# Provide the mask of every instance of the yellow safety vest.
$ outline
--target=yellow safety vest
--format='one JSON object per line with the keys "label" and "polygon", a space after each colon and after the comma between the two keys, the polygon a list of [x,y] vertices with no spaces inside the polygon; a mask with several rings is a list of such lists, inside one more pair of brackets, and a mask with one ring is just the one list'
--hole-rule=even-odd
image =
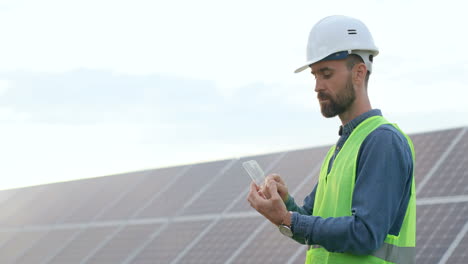
{"label": "yellow safety vest", "polygon": [[[335,145],[330,149],[322,165],[319,178],[312,215],[324,218],[348,216],[352,216],[351,207],[356,175],[357,160],[360,147],[367,136],[378,127],[384,124],[390,124],[381,116],[374,116],[365,120],[355,128],[334,160],[333,166],[329,174],[327,173],[330,159],[335,151]],[[408,205],[403,223],[398,236],[387,234],[386,238],[381,248],[369,255],[355,255],[348,253],[333,253],[318,245],[311,246],[307,252],[306,260],[305,264],[363,264],[367,263],[374,264],[394,263],[405,264],[414,263],[416,231],[416,205],[414,171],[413,169],[411,192]],[[393,125],[405,136],[411,149],[413,161],[415,165],[415,151],[411,140],[394,123]]]}

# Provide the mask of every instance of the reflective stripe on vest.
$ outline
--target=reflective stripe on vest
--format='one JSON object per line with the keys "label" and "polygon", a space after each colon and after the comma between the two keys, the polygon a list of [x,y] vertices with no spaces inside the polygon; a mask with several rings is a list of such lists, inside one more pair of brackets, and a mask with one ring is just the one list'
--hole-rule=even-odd
{"label": "reflective stripe on vest", "polygon": [[[384,243],[382,247],[373,253],[371,255],[381,259],[388,262],[403,264],[414,264],[415,254],[415,247],[399,247],[395,245]],[[322,247],[319,245],[312,245],[308,247],[315,249]]]}
{"label": "reflective stripe on vest", "polygon": [[387,234],[385,241],[379,249],[369,255],[355,255],[348,253],[336,253],[327,251],[325,248],[315,245],[311,246],[307,253],[306,264],[339,264],[343,263],[352,264],[370,263],[371,264],[386,264],[390,263],[407,264],[414,264],[415,248],[416,204],[414,170],[415,164],[415,159],[414,148],[410,138],[405,135],[396,125],[388,123],[382,116],[373,116],[360,123],[353,131],[336,157],[332,168],[328,174],[328,164],[335,150],[335,146],[330,149],[322,165],[312,215],[324,218],[335,217],[351,216],[352,200],[356,175],[357,159],[361,144],[370,133],[382,125],[387,124],[393,125],[398,131],[404,135],[412,152],[413,164],[412,184],[410,198],[404,219],[398,236]]}

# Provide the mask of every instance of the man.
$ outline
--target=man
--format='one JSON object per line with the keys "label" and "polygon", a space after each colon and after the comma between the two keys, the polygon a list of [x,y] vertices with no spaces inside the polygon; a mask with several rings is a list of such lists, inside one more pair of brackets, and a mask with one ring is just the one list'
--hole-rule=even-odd
{"label": "man", "polygon": [[248,201],[254,208],[279,228],[282,233],[300,243],[309,245],[305,263],[414,263],[416,213],[414,172],[414,150],[411,140],[395,125],[390,123],[383,118],[380,110],[372,108],[368,97],[367,88],[368,80],[372,70],[373,57],[379,52],[367,27],[359,20],[343,16],[330,16],[319,21],[310,32],[307,49],[307,63],[295,72],[299,72],[310,67],[312,74],[315,78],[315,89],[322,113],[326,118],[339,116],[341,123],[338,143],[330,149],[322,165],[317,185],[305,199],[302,207],[297,206],[293,198],[289,194],[285,183],[279,175],[273,174],[266,177],[264,187],[251,184]]}

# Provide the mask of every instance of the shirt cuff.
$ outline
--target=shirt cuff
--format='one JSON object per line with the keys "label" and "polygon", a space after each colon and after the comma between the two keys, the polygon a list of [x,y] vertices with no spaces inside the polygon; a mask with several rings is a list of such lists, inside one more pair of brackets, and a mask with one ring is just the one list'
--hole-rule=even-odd
{"label": "shirt cuff", "polygon": [[285,205],[288,210],[289,211],[293,211],[296,207],[296,205],[293,197],[288,194],[288,197],[285,203]]}
{"label": "shirt cuff", "polygon": [[[313,232],[312,234],[314,223],[315,225],[316,219],[318,217],[312,216],[302,215],[296,212],[292,212],[291,225],[291,232],[292,230],[294,236],[296,236],[306,238],[312,238],[313,236]],[[314,244],[313,243],[313,241],[308,240],[308,242],[306,239],[308,245]]]}

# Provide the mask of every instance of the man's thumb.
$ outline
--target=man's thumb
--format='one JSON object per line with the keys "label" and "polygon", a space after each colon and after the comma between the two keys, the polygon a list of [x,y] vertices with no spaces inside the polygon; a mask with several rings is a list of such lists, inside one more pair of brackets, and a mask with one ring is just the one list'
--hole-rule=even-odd
{"label": "man's thumb", "polygon": [[271,197],[279,195],[278,192],[277,187],[277,183],[273,180],[271,180],[267,182],[267,187],[270,193]]}

